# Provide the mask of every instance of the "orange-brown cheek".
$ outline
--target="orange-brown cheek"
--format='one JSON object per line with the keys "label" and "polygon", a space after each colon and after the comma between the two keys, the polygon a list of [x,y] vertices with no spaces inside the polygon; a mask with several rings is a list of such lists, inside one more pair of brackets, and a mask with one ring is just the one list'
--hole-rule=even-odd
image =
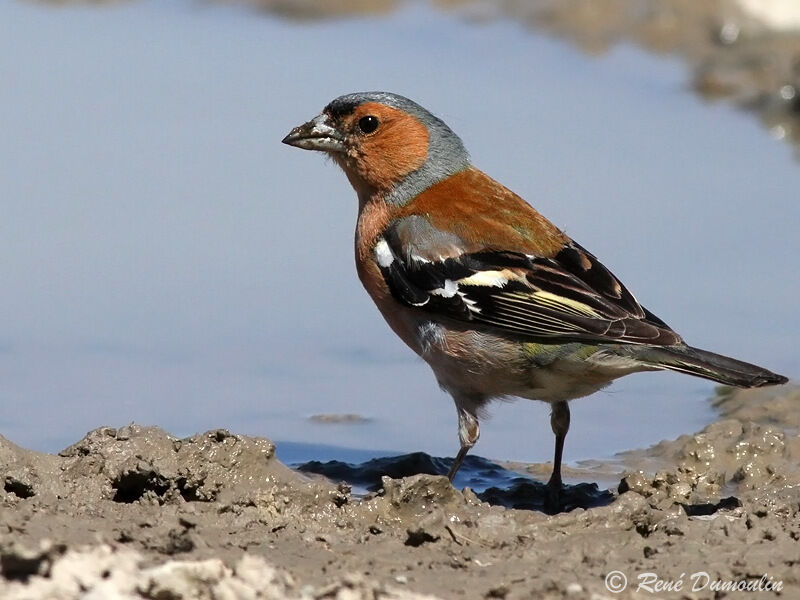
{"label": "orange-brown cheek", "polygon": [[357,152],[356,159],[360,175],[369,183],[379,189],[386,189],[397,183],[424,164],[427,157],[429,142],[429,135],[426,127],[417,118],[397,110],[384,106],[374,107],[365,106],[359,107],[377,116],[381,121],[381,128],[373,135],[363,138]]}

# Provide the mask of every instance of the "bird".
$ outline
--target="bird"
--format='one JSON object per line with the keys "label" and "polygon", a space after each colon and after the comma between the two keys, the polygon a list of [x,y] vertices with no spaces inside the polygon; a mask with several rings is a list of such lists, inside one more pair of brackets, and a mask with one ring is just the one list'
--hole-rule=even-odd
{"label": "bird", "polygon": [[349,93],[332,100],[317,117],[292,129],[281,142],[298,148],[325,152],[344,172],[359,198],[354,250],[359,279],[392,330],[431,367],[441,388],[452,396],[458,417],[459,450],[447,475],[451,482],[470,449],[476,444],[487,405],[497,399],[520,398],[547,402],[551,405],[550,420],[555,439],[553,470],[546,488],[546,502],[558,508],[562,493],[561,464],[565,439],[570,425],[569,402],[600,390],[618,378],[635,372],[663,370],[676,371],[731,386],[746,388],[785,384],[788,378],[758,366],[690,346],[669,325],[641,305],[616,276],[591,253],[540,214],[522,198],[474,166],[463,143],[447,124],[417,103],[401,95],[381,91]]}

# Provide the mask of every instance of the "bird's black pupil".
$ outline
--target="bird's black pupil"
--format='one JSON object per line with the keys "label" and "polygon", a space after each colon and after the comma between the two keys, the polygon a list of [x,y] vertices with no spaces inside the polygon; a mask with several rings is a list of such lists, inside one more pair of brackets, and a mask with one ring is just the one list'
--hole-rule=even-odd
{"label": "bird's black pupil", "polygon": [[378,118],[370,115],[361,118],[358,123],[359,129],[363,132],[367,134],[374,132],[378,128],[379,122]]}

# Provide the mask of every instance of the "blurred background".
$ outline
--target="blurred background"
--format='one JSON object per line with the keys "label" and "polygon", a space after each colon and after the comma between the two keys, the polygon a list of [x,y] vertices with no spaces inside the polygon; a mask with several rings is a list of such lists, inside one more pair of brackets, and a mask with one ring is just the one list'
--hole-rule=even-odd
{"label": "blurred background", "polygon": [[[142,0],[94,2],[4,0],[0,4],[0,434],[36,450],[57,451],[99,425],[156,424],[179,436],[218,427],[277,440],[285,460],[343,458],[420,450],[449,457],[457,450],[456,411],[427,368],[388,329],[356,279],[351,250],[357,200],[342,173],[320,156],[284,146],[279,141],[294,126],[314,116],[335,96],[353,91],[386,90],[409,96],[442,118],[464,139],[476,165],[521,195],[612,268],[642,302],[696,345],[751,361],[794,377],[800,372],[798,293],[800,289],[800,166],[796,144],[800,139],[800,4],[793,0],[564,0],[540,1],[262,0],[244,1]],[[566,460],[598,459],[696,430],[714,419],[712,383],[661,373],[630,376],[591,398],[574,401]],[[546,405],[520,401],[495,405],[476,452],[489,458],[549,461],[553,447]]]}

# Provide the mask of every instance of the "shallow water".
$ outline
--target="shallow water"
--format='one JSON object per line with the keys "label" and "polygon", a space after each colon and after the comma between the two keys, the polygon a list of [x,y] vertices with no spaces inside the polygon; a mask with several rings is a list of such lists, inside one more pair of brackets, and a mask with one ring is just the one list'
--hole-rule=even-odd
{"label": "shallow water", "polygon": [[[372,458],[359,464],[337,461],[311,461],[295,466],[298,470],[307,474],[322,475],[333,481],[348,483],[355,494],[380,493],[383,487],[382,477],[399,478],[422,474],[445,476],[452,463],[452,459],[434,457],[421,452],[402,455]],[[548,494],[546,483],[525,476],[478,456],[474,455],[466,457],[452,483],[459,489],[469,487],[485,502],[510,508],[544,511],[553,511],[555,507],[547,502]],[[572,484],[567,482],[562,488],[558,510],[567,512],[579,507],[585,509],[610,504],[615,496],[611,490],[601,489],[597,484],[582,481]]]}
{"label": "shallow water", "polygon": [[[796,348],[800,206],[797,201],[800,173],[789,146],[773,141],[751,116],[723,104],[705,104],[688,90],[685,66],[624,44],[597,59],[508,21],[474,24],[414,3],[384,18],[366,17],[318,22],[289,21],[238,5],[146,2],[66,7],[16,1],[0,4],[0,280],[0,433],[24,446],[54,452],[99,424],[155,423],[178,435],[219,427],[287,442],[359,449],[368,458],[400,451],[452,457],[457,447],[455,411],[428,371],[389,331],[358,284],[351,262],[356,201],[343,175],[320,157],[279,144],[284,134],[343,92],[382,88],[409,95],[445,119],[463,138],[476,164],[526,198],[613,269],[645,305],[694,343],[793,375],[800,371]],[[603,457],[695,430],[712,420],[711,384],[675,374],[632,375],[590,399],[574,402],[565,460]],[[545,405],[519,402],[495,406],[476,451],[483,456],[523,461],[549,461],[553,444]],[[321,412],[362,414],[364,423],[320,424],[308,419]]]}

